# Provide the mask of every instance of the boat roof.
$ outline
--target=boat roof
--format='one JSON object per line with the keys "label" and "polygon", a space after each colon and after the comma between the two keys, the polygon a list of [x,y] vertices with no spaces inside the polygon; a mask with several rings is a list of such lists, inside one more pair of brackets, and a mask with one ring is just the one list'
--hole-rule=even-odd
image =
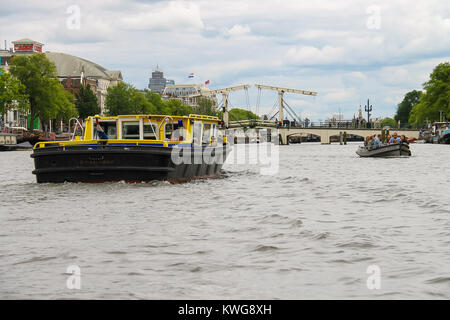
{"label": "boat roof", "polygon": [[145,114],[140,114],[138,115],[129,115],[107,116],[101,116],[97,115],[88,117],[87,119],[92,119],[97,118],[105,120],[113,120],[121,118],[133,118],[133,117],[137,119],[142,118],[148,118],[150,117],[155,118],[161,117],[159,118],[171,117],[175,119],[186,119],[203,120],[216,121],[220,121],[219,117],[214,116],[204,115],[195,114],[191,114],[188,116],[167,115]]}

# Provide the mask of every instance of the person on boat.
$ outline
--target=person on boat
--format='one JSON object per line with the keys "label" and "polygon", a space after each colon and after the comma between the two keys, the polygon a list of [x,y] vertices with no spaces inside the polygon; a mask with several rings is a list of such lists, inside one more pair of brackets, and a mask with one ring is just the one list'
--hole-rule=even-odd
{"label": "person on boat", "polygon": [[401,138],[401,143],[408,144],[409,144],[408,140],[405,135],[401,135],[400,140]]}
{"label": "person on boat", "polygon": [[392,136],[388,135],[386,137],[386,144],[389,144],[389,140],[390,142],[391,137]]}
{"label": "person on boat", "polygon": [[372,142],[372,138],[371,136],[367,136],[364,142],[365,147],[369,148],[370,147]]}
{"label": "person on boat", "polygon": [[382,146],[381,138],[381,134],[376,135],[375,133],[372,144],[373,149],[374,148],[378,148]]}
{"label": "person on boat", "polygon": [[97,133],[100,139],[104,139],[106,140],[108,139],[108,135],[104,132],[103,128],[101,127],[99,122],[97,118],[96,121],[96,125]]}
{"label": "person on boat", "polygon": [[401,142],[400,136],[399,138],[397,133],[396,131],[393,135],[393,136],[389,141],[390,144],[402,143]]}

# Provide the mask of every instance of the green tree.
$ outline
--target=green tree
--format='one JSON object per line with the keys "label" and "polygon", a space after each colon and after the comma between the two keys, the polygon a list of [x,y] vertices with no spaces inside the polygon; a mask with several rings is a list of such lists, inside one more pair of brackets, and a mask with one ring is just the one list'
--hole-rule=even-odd
{"label": "green tree", "polygon": [[383,128],[387,126],[388,126],[392,128],[397,128],[397,121],[394,119],[388,117],[383,119],[380,124],[382,129]]}
{"label": "green tree", "polygon": [[170,115],[187,116],[194,113],[194,109],[190,106],[184,104],[179,100],[175,99],[171,99],[165,102],[166,107],[170,110]]}
{"label": "green tree", "polygon": [[76,100],[75,104],[78,111],[80,117],[84,119],[90,116],[96,115],[101,113],[101,109],[99,105],[98,106],[98,101],[96,96],[92,90],[90,84],[85,85],[87,86],[81,86],[79,91],[76,95]]}
{"label": "green tree", "polygon": [[21,113],[27,111],[29,107],[28,102],[28,97],[25,91],[25,87],[17,78],[13,77],[10,73],[6,73],[0,69],[1,73],[0,78],[0,114],[3,114],[11,107],[18,109]]}
{"label": "green tree", "polygon": [[[230,110],[229,111],[229,120],[232,121],[246,120],[259,119],[257,115],[252,112],[248,110],[238,108],[234,108]],[[218,116],[219,118],[223,118],[223,111],[218,111]]]}
{"label": "green tree", "polygon": [[259,119],[259,117],[257,115],[252,112],[248,110],[236,108],[232,109],[231,109],[229,113],[229,118],[231,121],[246,120]]}
{"label": "green tree", "polygon": [[[31,55],[18,55],[12,58],[10,62],[10,71],[11,75],[17,78],[25,87],[25,93],[29,96],[29,101],[31,117],[31,129],[34,129],[34,120],[37,116],[41,121],[46,121],[50,119],[54,119],[59,115],[72,112],[74,108],[64,88],[57,79],[56,70],[56,66],[42,53],[38,53]],[[68,110],[63,110],[65,108]]]}
{"label": "green tree", "polygon": [[422,92],[417,90],[413,90],[413,91],[408,92],[405,96],[403,100],[400,104],[398,104],[397,112],[394,118],[396,121],[400,121],[402,125],[403,124],[407,124],[409,120],[410,114],[413,107],[420,103],[420,98],[422,94]]}
{"label": "green tree", "polygon": [[441,112],[444,119],[450,119],[450,62],[446,62],[440,64],[434,68],[433,72],[430,75],[430,80],[424,83],[423,85],[425,92],[421,97],[420,103],[413,107],[410,115],[409,122],[417,127],[423,125],[427,120],[432,122],[440,120]]}
{"label": "green tree", "polygon": [[55,114],[52,118],[59,120],[64,120],[62,121],[68,122],[71,117],[78,117],[79,113],[75,105],[75,101],[73,94],[66,90],[56,90],[55,93],[56,94],[55,98],[57,107]]}
{"label": "green tree", "polygon": [[120,115],[147,114],[154,113],[155,107],[148,101],[143,93],[130,84],[120,82],[116,85],[108,88],[107,91],[105,104],[107,109],[107,115],[113,116]]}
{"label": "green tree", "polygon": [[145,97],[155,108],[153,112],[155,114],[166,115],[170,115],[170,107],[167,106],[162,99],[161,95],[157,93],[150,91],[146,91],[145,93]]}
{"label": "green tree", "polygon": [[214,106],[214,105],[211,99],[205,98],[200,98],[197,105],[194,109],[195,113],[203,115],[217,116],[218,114],[218,112]]}

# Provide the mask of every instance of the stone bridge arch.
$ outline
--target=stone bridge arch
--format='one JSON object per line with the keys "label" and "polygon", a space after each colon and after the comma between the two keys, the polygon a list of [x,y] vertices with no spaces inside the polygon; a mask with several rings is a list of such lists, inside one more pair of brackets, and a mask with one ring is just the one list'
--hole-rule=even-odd
{"label": "stone bridge arch", "polygon": [[[280,142],[282,144],[287,144],[289,136],[296,134],[300,134],[304,135],[309,134],[319,136],[322,144],[331,144],[331,136],[338,136],[342,133],[346,132],[345,133],[365,138],[365,137],[380,133],[381,133],[381,129],[355,129],[333,128],[279,128]],[[390,130],[390,134],[396,132],[400,135],[404,135],[408,137],[412,137],[419,138],[419,130]]]}

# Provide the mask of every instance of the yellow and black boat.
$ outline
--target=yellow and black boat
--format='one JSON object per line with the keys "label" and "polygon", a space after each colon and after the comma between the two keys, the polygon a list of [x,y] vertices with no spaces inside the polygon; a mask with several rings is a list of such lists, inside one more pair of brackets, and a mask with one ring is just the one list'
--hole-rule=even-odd
{"label": "yellow and black boat", "polygon": [[35,168],[34,172],[38,183],[53,182],[97,182],[118,181],[135,182],[159,180],[178,182],[199,178],[217,177],[231,149],[225,137],[221,136],[219,128],[220,121],[217,117],[201,115],[177,116],[153,115],[122,115],[111,117],[96,116],[88,117],[83,124],[74,119],[77,127],[70,141],[39,142],[34,147],[31,156],[34,160]]}

